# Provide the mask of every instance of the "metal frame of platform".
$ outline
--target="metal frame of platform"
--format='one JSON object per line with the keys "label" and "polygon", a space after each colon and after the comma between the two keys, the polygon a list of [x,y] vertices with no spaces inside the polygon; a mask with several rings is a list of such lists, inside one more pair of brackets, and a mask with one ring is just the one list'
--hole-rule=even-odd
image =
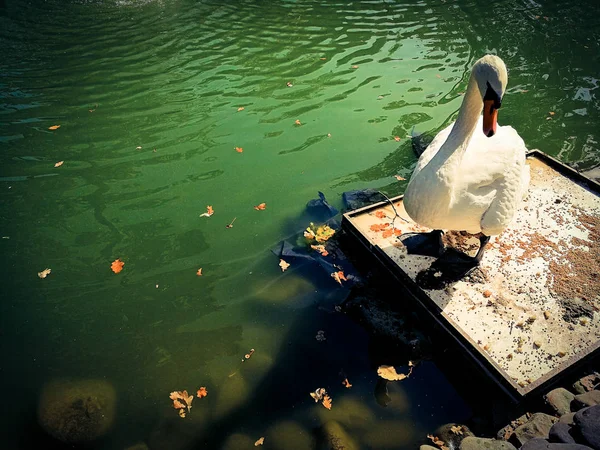
{"label": "metal frame of platform", "polygon": [[[514,401],[519,402],[546,391],[595,357],[600,356],[600,339],[591,346],[562,361],[559,366],[526,386],[519,385],[484,351],[466,333],[443,314],[443,310],[377,245],[373,244],[353,223],[353,219],[360,215],[371,212],[390,203],[384,201],[344,213],[342,220],[342,229],[355,239],[378,263],[390,273],[415,306],[431,320],[444,335],[451,337],[453,342],[468,355],[470,360]],[[585,187],[596,195],[600,196],[600,184],[582,175],[578,172],[546,154],[538,150],[533,150],[528,154],[528,158],[537,158],[564,176]],[[403,196],[398,196],[391,199],[392,203],[401,200]]]}

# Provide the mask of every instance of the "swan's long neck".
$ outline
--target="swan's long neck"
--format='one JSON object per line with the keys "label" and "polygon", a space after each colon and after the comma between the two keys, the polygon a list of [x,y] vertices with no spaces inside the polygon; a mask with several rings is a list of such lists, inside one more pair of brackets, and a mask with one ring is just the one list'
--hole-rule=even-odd
{"label": "swan's long neck", "polygon": [[467,89],[456,121],[448,137],[430,163],[431,169],[438,171],[443,171],[439,175],[446,177],[451,177],[459,167],[476,127],[478,121],[483,109],[483,101],[476,82],[474,75],[471,75]]}

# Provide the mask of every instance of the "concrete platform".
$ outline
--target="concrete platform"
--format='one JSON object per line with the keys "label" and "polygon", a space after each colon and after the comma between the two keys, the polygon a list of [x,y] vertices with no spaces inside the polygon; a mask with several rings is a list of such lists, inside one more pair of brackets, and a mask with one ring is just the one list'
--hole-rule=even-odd
{"label": "concrete platform", "polygon": [[[521,398],[535,390],[542,389],[557,381],[565,371],[598,354],[600,340],[600,185],[538,151],[533,151],[528,157],[532,178],[529,192],[511,226],[489,243],[481,265],[467,278],[448,285],[442,289],[423,289],[415,282],[418,272],[428,268],[435,258],[408,254],[398,235],[413,231],[429,231],[412,222],[404,210],[401,197],[391,199],[398,214],[387,201],[343,214],[343,227],[370,250],[380,263],[387,268],[411,294],[398,301],[415,301],[429,312],[490,376],[515,398]],[[471,252],[479,247],[478,238],[452,231],[444,237],[446,244]]]}

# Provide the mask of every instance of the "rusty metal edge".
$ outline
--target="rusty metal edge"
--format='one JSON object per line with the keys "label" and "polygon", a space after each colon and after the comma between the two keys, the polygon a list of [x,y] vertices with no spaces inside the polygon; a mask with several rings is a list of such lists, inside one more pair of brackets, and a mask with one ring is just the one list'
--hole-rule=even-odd
{"label": "rusty metal edge", "polygon": [[[402,270],[391,259],[380,247],[372,243],[354,226],[352,218],[387,204],[387,201],[381,201],[343,214],[341,228],[353,235],[396,280],[404,286],[415,302],[445,333],[453,337],[456,344],[466,351],[472,361],[513,401],[517,403],[557,383],[570,372],[575,370],[589,360],[597,355],[600,348],[600,340],[569,358],[564,362],[525,387],[520,386],[493,360],[457,325],[447,316],[443,312],[435,302]],[[537,149],[528,152],[527,158],[538,158],[560,173],[572,180],[584,185],[596,194],[600,196],[600,184],[586,177],[579,172]],[[401,200],[403,195],[389,199],[393,202]]]}

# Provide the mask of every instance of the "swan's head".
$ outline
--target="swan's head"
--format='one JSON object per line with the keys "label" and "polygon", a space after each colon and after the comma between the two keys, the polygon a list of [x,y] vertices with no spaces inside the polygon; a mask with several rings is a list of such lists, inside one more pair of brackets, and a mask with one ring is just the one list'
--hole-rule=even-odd
{"label": "swan's head", "polygon": [[506,88],[508,79],[506,66],[500,58],[494,55],[486,55],[477,61],[473,66],[472,73],[476,81],[484,103],[483,116],[483,131],[486,136],[490,137],[494,135],[496,131],[498,110],[501,106],[501,101]]}

